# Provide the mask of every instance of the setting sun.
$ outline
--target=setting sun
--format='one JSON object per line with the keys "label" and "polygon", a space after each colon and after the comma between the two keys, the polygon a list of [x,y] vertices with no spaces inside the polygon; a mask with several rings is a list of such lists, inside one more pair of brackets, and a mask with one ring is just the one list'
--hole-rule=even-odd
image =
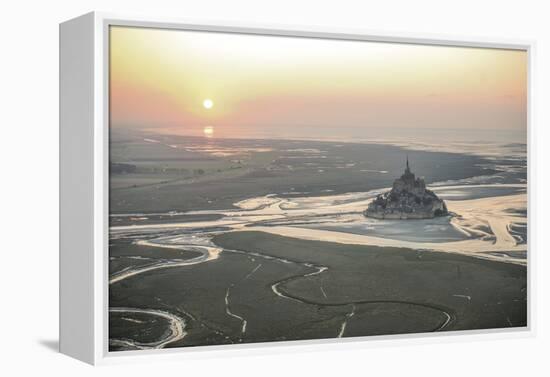
{"label": "setting sun", "polygon": [[213,101],[210,99],[205,99],[203,102],[203,107],[207,109],[211,109],[213,106]]}

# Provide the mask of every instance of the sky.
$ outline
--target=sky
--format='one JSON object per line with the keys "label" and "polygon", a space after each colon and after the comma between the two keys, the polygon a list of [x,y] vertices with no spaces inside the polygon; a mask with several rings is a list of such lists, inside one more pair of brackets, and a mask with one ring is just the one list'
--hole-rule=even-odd
{"label": "sky", "polygon": [[303,38],[111,26],[110,34],[110,123],[112,128],[155,129],[184,134],[226,137],[250,137],[262,134],[277,137],[315,134],[329,136],[347,130],[383,129],[387,130],[448,129],[469,131],[479,129],[494,131],[525,131],[527,122],[527,53],[523,51]]}

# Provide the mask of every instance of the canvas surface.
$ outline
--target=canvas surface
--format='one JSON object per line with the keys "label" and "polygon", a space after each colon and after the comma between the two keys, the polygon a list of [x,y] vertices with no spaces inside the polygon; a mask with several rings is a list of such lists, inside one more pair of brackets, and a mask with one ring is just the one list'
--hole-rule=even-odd
{"label": "canvas surface", "polygon": [[527,57],[526,51],[350,41],[121,27],[110,27],[109,150],[110,186],[109,285],[109,345],[110,351],[460,330],[523,327],[527,325]]}

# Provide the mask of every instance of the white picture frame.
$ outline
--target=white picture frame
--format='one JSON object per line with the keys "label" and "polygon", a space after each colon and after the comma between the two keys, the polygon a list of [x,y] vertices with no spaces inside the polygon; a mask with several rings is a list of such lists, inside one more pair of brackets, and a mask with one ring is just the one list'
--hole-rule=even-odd
{"label": "white picture frame", "polygon": [[[342,349],[348,347],[371,347],[386,342],[437,342],[533,336],[535,332],[534,315],[534,261],[536,257],[531,242],[528,247],[528,327],[516,329],[472,330],[431,334],[398,335],[219,346],[206,346],[148,351],[108,352],[108,119],[109,115],[108,86],[108,30],[111,25],[252,34],[432,45],[513,49],[527,51],[529,64],[528,81],[528,160],[532,162],[533,148],[531,116],[533,103],[531,99],[533,78],[532,58],[535,47],[534,41],[502,40],[407,34],[367,32],[363,30],[330,30],[307,27],[294,27],[275,25],[244,25],[232,23],[196,23],[191,21],[119,15],[93,12],[60,24],[60,352],[91,364],[115,363],[152,358],[210,357],[237,353],[258,354],[276,352],[293,352],[297,347],[311,349]],[[532,184],[528,186],[528,231],[530,240],[534,214]],[[528,164],[528,177],[533,175],[533,163]]]}

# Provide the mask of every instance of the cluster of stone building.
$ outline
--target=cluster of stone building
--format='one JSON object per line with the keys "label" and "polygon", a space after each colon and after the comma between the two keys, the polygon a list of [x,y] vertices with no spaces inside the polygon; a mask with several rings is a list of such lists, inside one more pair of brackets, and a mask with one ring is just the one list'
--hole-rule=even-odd
{"label": "cluster of stone building", "polygon": [[378,195],[369,205],[364,214],[367,217],[382,219],[424,219],[447,215],[448,211],[444,201],[438,197],[434,192],[426,188],[425,181],[421,178],[416,178],[414,173],[411,172],[409,165],[408,157],[407,156],[406,167],[403,175],[394,181],[392,189],[385,193]]}

